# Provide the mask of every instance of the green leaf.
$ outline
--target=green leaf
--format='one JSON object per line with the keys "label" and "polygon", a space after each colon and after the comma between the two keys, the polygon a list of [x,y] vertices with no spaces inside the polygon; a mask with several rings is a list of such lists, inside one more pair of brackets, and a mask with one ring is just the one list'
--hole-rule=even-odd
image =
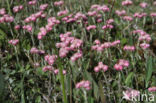
{"label": "green leaf", "polygon": [[151,56],[148,58],[146,64],[147,62],[146,67],[146,80],[145,78],[146,83],[146,87],[148,87],[149,83],[149,81],[151,78],[153,70],[153,65],[152,61],[153,61]]}
{"label": "green leaf", "polygon": [[123,45],[127,43],[127,39],[125,38],[124,37],[121,41],[122,46]]}
{"label": "green leaf", "polygon": [[132,71],[131,74],[130,72],[125,81],[125,83],[128,87],[132,81],[134,74]]}
{"label": "green leaf", "polygon": [[5,85],[4,80],[4,75],[3,77],[2,73],[0,73],[0,98],[2,96],[4,89],[5,86],[3,85]]}

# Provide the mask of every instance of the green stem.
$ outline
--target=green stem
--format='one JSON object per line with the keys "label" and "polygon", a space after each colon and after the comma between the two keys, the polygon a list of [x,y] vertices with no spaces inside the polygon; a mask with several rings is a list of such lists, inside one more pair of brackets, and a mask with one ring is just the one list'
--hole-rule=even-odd
{"label": "green stem", "polygon": [[8,0],[6,0],[8,9],[10,15],[12,15],[10,8],[10,5]]}
{"label": "green stem", "polygon": [[64,78],[63,72],[62,65],[63,64],[59,63],[59,72],[60,80],[62,88],[63,98],[64,103],[68,103],[67,100],[65,91]]}

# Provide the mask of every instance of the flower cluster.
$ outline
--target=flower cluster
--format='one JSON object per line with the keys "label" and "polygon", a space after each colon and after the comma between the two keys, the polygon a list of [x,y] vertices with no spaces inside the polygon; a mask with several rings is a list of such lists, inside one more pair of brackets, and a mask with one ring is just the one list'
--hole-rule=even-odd
{"label": "flower cluster", "polygon": [[151,40],[151,38],[149,34],[142,30],[141,30],[137,29],[139,30],[134,30],[133,33],[136,34],[136,33],[139,34],[139,38],[138,39],[140,42],[140,46],[142,49],[146,49],[150,47],[150,44],[148,44]]}
{"label": "flower cluster", "polygon": [[5,14],[1,17],[0,18],[0,23],[10,23],[14,21],[14,17],[7,14]]}
{"label": "flower cluster", "polygon": [[101,70],[105,71],[104,72],[108,70],[108,66],[104,64],[101,62],[100,63],[99,61],[98,66],[94,67],[94,71],[97,72],[99,72]]}
{"label": "flower cluster", "polygon": [[23,26],[23,29],[29,31],[27,32],[32,32],[32,26],[30,25],[27,25]]}
{"label": "flower cluster", "polygon": [[69,52],[70,51],[74,51],[78,49],[79,52],[74,54],[71,58],[72,61],[74,61],[81,57],[82,55],[82,53],[79,49],[83,42],[81,42],[83,41],[74,37],[71,37],[69,36],[73,33],[70,32],[68,32],[64,34],[60,34],[61,43],[60,41],[60,43],[56,43],[56,47],[59,48],[60,48],[59,53],[59,55],[61,58],[66,57]]}
{"label": "flower cluster", "polygon": [[119,16],[123,16],[127,13],[126,12],[125,10],[118,11],[120,10],[116,10],[115,13]]}
{"label": "flower cluster", "polygon": [[89,25],[86,29],[89,31],[93,29],[96,29],[96,26],[94,25]]}
{"label": "flower cluster", "polygon": [[39,18],[41,18],[45,17],[45,13],[44,15],[43,11],[39,11],[39,12],[32,14],[23,21],[26,23],[33,22],[37,22],[35,21]]}
{"label": "flower cluster", "polygon": [[6,12],[5,8],[1,8],[0,11],[0,15],[2,15],[6,14]]}
{"label": "flower cluster", "polygon": [[123,49],[123,50],[128,51],[134,51],[135,49],[135,47],[133,46],[125,45]]}
{"label": "flower cluster", "polygon": [[156,87],[153,86],[153,87],[148,88],[148,91],[151,92],[156,92]]}
{"label": "flower cluster", "polygon": [[45,54],[45,51],[44,50],[40,50],[34,47],[32,49],[31,47],[30,53],[33,54]]}
{"label": "flower cluster", "polygon": [[135,13],[133,16],[133,17],[140,18],[147,16],[147,13]]}
{"label": "flower cluster", "polygon": [[[53,69],[54,74],[56,74],[56,76],[59,72],[59,69],[55,69],[54,71]],[[62,70],[64,76],[66,74],[66,70]]]}
{"label": "flower cluster", "polygon": [[44,58],[45,61],[48,62],[49,65],[53,65],[57,58],[57,55],[46,55]]}
{"label": "flower cluster", "polygon": [[106,42],[102,44],[101,43],[99,40],[95,40],[94,43],[97,44],[92,46],[92,50],[102,51],[106,48],[112,47],[117,45],[120,44],[120,40],[117,40],[113,42]]}
{"label": "flower cluster", "polygon": [[54,3],[55,6],[60,6],[64,4],[64,1],[57,1],[55,2]]}
{"label": "flower cluster", "polygon": [[28,4],[31,5],[35,5],[37,2],[37,0],[31,0],[33,1],[29,1]]}
{"label": "flower cluster", "polygon": [[8,43],[13,45],[16,46],[19,42],[19,40],[17,39],[12,39],[14,40],[10,40]]}
{"label": "flower cluster", "polygon": [[123,70],[124,67],[128,67],[129,65],[129,61],[122,59],[120,59],[118,63],[114,65],[114,69],[118,70],[119,71]]}
{"label": "flower cluster", "polygon": [[40,32],[38,34],[38,39],[41,40],[46,34],[52,30],[53,26],[54,26],[60,23],[61,22],[54,17],[49,17],[47,21],[48,23],[45,27],[41,27],[40,30]]}
{"label": "flower cluster", "polygon": [[126,0],[122,2],[123,7],[124,6],[128,6],[133,4],[134,3],[130,0]]}
{"label": "flower cluster", "polygon": [[41,11],[44,11],[48,6],[48,4],[41,4],[43,5],[39,5],[41,6],[39,7]]}
{"label": "flower cluster", "polygon": [[90,81],[87,80],[87,81],[84,80],[76,84],[76,88],[79,88],[77,89],[81,88],[85,88],[86,90],[90,90],[91,89],[90,85],[91,85]]}
{"label": "flower cluster", "polygon": [[23,9],[23,7],[24,6],[21,5],[13,7],[13,12],[16,13]]}

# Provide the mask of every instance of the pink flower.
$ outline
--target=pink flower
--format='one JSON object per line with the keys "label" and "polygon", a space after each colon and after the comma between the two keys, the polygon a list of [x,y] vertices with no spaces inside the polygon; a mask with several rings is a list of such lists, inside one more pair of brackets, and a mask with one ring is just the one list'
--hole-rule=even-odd
{"label": "pink flower", "polygon": [[90,85],[91,85],[90,81],[84,81],[84,80],[76,84],[76,88],[78,89],[81,88],[85,88],[86,90],[90,90],[91,89]]}
{"label": "pink flower", "polygon": [[124,16],[123,19],[128,21],[132,21],[134,19],[132,17],[128,16]]}
{"label": "pink flower", "polygon": [[149,15],[152,17],[156,17],[156,12],[154,12]]}
{"label": "pink flower", "polygon": [[114,67],[116,70],[121,71],[123,68],[123,66],[119,64],[115,64]]}
{"label": "pink flower", "polygon": [[16,25],[14,28],[15,30],[19,30],[20,29],[20,25]]}
{"label": "pink flower", "polygon": [[35,5],[37,2],[37,0],[31,0],[33,1],[29,1],[28,4],[31,5]]}
{"label": "pink flower", "polygon": [[98,45],[102,43],[98,40],[95,40],[94,43]]}
{"label": "pink flower", "polygon": [[48,65],[49,66],[46,66],[42,68],[43,72],[50,71],[54,70],[53,69],[52,67]]}
{"label": "pink flower", "polygon": [[13,12],[16,13],[23,9],[23,7],[24,6],[21,5],[13,7]]}
{"label": "pink flower", "polygon": [[41,65],[37,62],[33,64],[35,66],[33,67],[37,67],[36,68],[40,66]]}
{"label": "pink flower", "polygon": [[110,19],[105,22],[108,24],[110,24],[114,22],[114,20],[112,19]]}
{"label": "pink flower", "polygon": [[57,1],[55,2],[54,3],[55,6],[60,6],[64,4],[64,1]]}
{"label": "pink flower", "polygon": [[40,5],[40,10],[42,10],[42,11],[46,9],[48,6],[48,4],[44,4]]}
{"label": "pink flower", "polygon": [[112,29],[113,27],[113,25],[107,24],[102,27],[103,31],[105,29]]}
{"label": "pink flower", "polygon": [[62,11],[61,11],[57,13],[57,16],[60,16],[65,15],[69,12],[66,10]]}
{"label": "pink flower", "polygon": [[12,39],[14,40],[10,40],[8,43],[13,45],[16,46],[19,42],[19,40],[17,39]]}
{"label": "pink flower", "polygon": [[6,14],[5,8],[1,8],[0,11],[0,15],[2,15]]}
{"label": "pink flower", "polygon": [[126,11],[124,10],[118,11],[120,10],[116,10],[115,12],[118,16],[122,16],[126,14]]}
{"label": "pink flower", "polygon": [[95,25],[91,25],[87,27],[87,29],[88,31],[94,29],[96,29],[96,26]]}
{"label": "pink flower", "polygon": [[127,45],[125,46],[124,46],[123,50],[128,51],[134,51],[136,49],[134,48],[136,47]]}
{"label": "pink flower", "polygon": [[90,11],[86,14],[88,14],[88,16],[96,16],[97,14],[97,12],[95,11]]}
{"label": "pink flower", "polygon": [[122,2],[123,7],[124,6],[128,6],[133,4],[134,3],[130,0],[126,0]]}
{"label": "pink flower", "polygon": [[79,52],[75,53],[71,58],[72,63],[73,62],[82,57],[82,52]]}
{"label": "pink flower", "polygon": [[32,49],[31,47],[30,53],[33,54],[38,54],[39,50],[37,48],[33,47]]}
{"label": "pink flower", "polygon": [[119,65],[122,65],[124,67],[128,67],[129,65],[129,61],[122,59],[119,60]]}
{"label": "pink flower", "polygon": [[47,55],[44,57],[45,61],[47,61],[49,65],[53,65],[57,58],[57,55]]}
{"label": "pink flower", "polygon": [[95,72],[99,72],[101,70],[105,71],[104,72],[108,70],[108,66],[104,64],[101,62],[100,63],[99,61],[98,66],[97,65],[94,69]]}
{"label": "pink flower", "polygon": [[140,47],[144,49],[146,49],[150,47],[150,44],[143,43],[139,45],[141,46]]}
{"label": "pink flower", "polygon": [[[57,75],[59,73],[59,69],[55,69],[53,72],[55,72],[53,73]],[[66,70],[65,70],[62,71],[64,76],[66,74]]]}
{"label": "pink flower", "polygon": [[148,88],[148,91],[151,92],[156,92],[156,87],[152,87]]}
{"label": "pink flower", "polygon": [[141,4],[140,2],[140,6],[143,8],[146,8],[147,7],[147,3],[143,2]]}

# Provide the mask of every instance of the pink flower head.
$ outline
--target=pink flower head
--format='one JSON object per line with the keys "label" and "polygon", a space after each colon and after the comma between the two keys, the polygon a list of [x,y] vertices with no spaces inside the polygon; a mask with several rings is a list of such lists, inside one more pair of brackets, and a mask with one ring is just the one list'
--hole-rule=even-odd
{"label": "pink flower head", "polygon": [[57,1],[55,2],[54,3],[55,6],[60,6],[64,4],[64,1]]}
{"label": "pink flower head", "polygon": [[115,12],[118,16],[122,16],[126,14],[126,11],[124,10],[118,11],[120,10],[116,10]]}
{"label": "pink flower head", "polygon": [[45,61],[47,61],[49,65],[53,65],[57,58],[57,55],[47,55],[44,57]]}
{"label": "pink flower head", "polygon": [[76,88],[78,89],[81,88],[85,88],[86,90],[90,90],[91,89],[90,85],[91,85],[90,81],[84,81],[84,80],[76,84]]}
{"label": "pink flower head", "polygon": [[32,26],[30,25],[25,25],[27,26],[23,26],[23,29],[27,30],[28,32],[32,32]]}
{"label": "pink flower head", "polygon": [[152,17],[156,17],[156,12],[153,12],[149,15]]}
{"label": "pink flower head", "polygon": [[113,25],[107,24],[102,27],[103,30],[108,29],[112,29],[113,27]]}
{"label": "pink flower head", "polygon": [[48,6],[48,4],[44,4],[40,5],[40,10],[44,11]]}
{"label": "pink flower head", "polygon": [[20,25],[16,25],[14,28],[15,30],[19,30],[20,29]]}
{"label": "pink flower head", "polygon": [[141,43],[143,44],[140,44],[140,47],[144,49],[146,49],[150,47],[150,44],[145,43]]}
{"label": "pink flower head", "polygon": [[35,66],[33,67],[37,67],[36,68],[40,66],[41,65],[37,62],[33,64]]}
{"label": "pink flower head", "polygon": [[115,69],[119,71],[123,70],[123,66],[119,64],[115,64],[114,67]]}
{"label": "pink flower head", "polygon": [[33,1],[29,1],[28,4],[31,5],[35,5],[37,2],[37,0],[31,0]]}
{"label": "pink flower head", "polygon": [[[57,75],[59,73],[59,69],[55,69],[53,72],[55,72],[53,73]],[[65,70],[62,71],[64,76],[66,74],[66,70]]]}
{"label": "pink flower head", "polygon": [[143,2],[141,4],[140,2],[140,6],[143,8],[146,8],[147,7],[147,3]]}
{"label": "pink flower head", "polygon": [[101,70],[105,71],[104,72],[108,70],[108,66],[104,64],[101,62],[100,63],[99,61],[98,66],[97,65],[94,69],[95,72],[99,72]]}
{"label": "pink flower head", "polygon": [[48,65],[49,66],[46,66],[42,68],[43,72],[50,71],[54,70],[53,69],[52,67]]}
{"label": "pink flower head", "polygon": [[124,16],[123,19],[128,21],[132,21],[134,19],[132,17],[128,16]]}
{"label": "pink flower head", "polygon": [[148,91],[151,92],[156,92],[156,87],[152,87],[148,88]]}
{"label": "pink flower head", "polygon": [[5,8],[1,8],[0,11],[0,15],[5,15],[6,13]]}
{"label": "pink flower head", "polygon": [[37,48],[33,47],[32,49],[31,47],[30,53],[33,54],[38,54],[39,50]]}
{"label": "pink flower head", "polygon": [[110,24],[114,22],[114,20],[112,19],[110,19],[105,22],[108,24]]}
{"label": "pink flower head", "polygon": [[72,63],[73,62],[82,57],[82,52],[79,52],[75,53],[71,58]]}
{"label": "pink flower head", "polygon": [[14,40],[10,40],[8,43],[13,45],[16,46],[19,42],[19,40],[17,39],[12,39]]}
{"label": "pink flower head", "polygon": [[88,16],[96,16],[97,14],[97,12],[95,11],[90,11],[86,14],[88,14]]}
{"label": "pink flower head", "polygon": [[57,16],[60,16],[65,15],[69,12],[66,10],[62,11],[61,11],[57,13]]}
{"label": "pink flower head", "polygon": [[94,43],[98,45],[102,43],[98,40],[95,40]]}
{"label": "pink flower head", "polygon": [[16,13],[23,9],[23,7],[24,6],[21,5],[13,7],[13,12]]}
{"label": "pink flower head", "polygon": [[128,51],[134,51],[136,49],[134,48],[136,47],[127,45],[125,46],[124,46],[123,50]]}
{"label": "pink flower head", "polygon": [[123,66],[124,67],[128,67],[129,65],[129,61],[122,59],[119,60],[119,65]]}
{"label": "pink flower head", "polygon": [[88,32],[89,31],[93,29],[96,29],[96,26],[95,25],[91,25],[87,27]]}
{"label": "pink flower head", "polygon": [[134,3],[130,0],[126,0],[122,2],[123,7],[124,6],[128,6],[133,4]]}
{"label": "pink flower head", "polygon": [[120,44],[120,40],[117,40],[113,42],[112,41],[111,46],[116,46],[116,45]]}

